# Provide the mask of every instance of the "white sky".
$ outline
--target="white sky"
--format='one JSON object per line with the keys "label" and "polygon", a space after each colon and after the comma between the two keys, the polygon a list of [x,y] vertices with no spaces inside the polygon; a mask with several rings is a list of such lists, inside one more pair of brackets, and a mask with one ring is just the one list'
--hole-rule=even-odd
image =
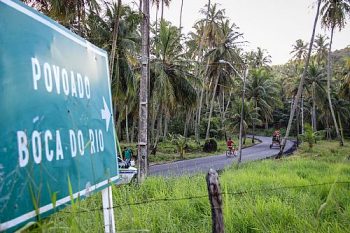
{"label": "white sky", "polygon": [[[211,4],[216,3],[220,4],[220,8],[226,10],[226,16],[240,28],[240,32],[244,33],[244,39],[249,42],[246,50],[256,49],[257,46],[267,50],[272,57],[272,64],[282,64],[288,61],[291,57],[290,52],[295,41],[299,39],[309,42],[311,35],[316,8],[315,0],[211,0]],[[184,0],[182,25],[184,34],[191,31],[194,23],[205,16],[200,15],[199,10],[209,1],[205,0]],[[340,32],[336,31],[334,37],[332,50],[344,48],[350,44],[350,21],[348,18],[348,25]],[[179,27],[179,20],[181,0],[172,0],[170,7],[164,9],[164,18]],[[316,33],[327,34],[320,26],[320,21],[318,21],[318,26]],[[155,21],[155,5],[151,10],[151,20]],[[132,5],[135,0],[123,0],[123,3]],[[158,15],[160,18],[160,10]]]}

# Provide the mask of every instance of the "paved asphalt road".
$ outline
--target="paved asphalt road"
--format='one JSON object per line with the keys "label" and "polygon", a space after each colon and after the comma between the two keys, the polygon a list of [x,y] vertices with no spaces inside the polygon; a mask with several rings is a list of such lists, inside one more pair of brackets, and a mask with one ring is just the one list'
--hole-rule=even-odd
{"label": "paved asphalt road", "polygon": [[[177,176],[186,174],[203,173],[208,172],[210,168],[217,170],[220,170],[231,164],[235,161],[237,161],[237,158],[229,158],[224,154],[220,154],[222,155],[217,155],[206,157],[169,163],[160,165],[156,165],[150,166],[150,175],[155,176],[155,175],[168,176]],[[270,149],[269,147],[271,143],[271,137],[266,137],[258,136],[257,138],[262,142],[252,147],[242,149],[242,162],[262,159],[270,157],[278,154],[279,148],[274,148]],[[293,146],[293,142],[288,141],[285,147],[285,151],[289,149]]]}

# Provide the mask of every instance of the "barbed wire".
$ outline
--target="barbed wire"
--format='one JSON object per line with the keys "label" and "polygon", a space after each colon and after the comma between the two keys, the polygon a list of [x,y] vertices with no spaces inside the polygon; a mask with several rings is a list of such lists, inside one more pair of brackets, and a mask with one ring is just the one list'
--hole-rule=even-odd
{"label": "barbed wire", "polygon": [[132,230],[122,231],[118,231],[118,233],[123,233],[138,232],[150,232],[150,230],[144,229],[141,229],[137,230]]}
{"label": "barbed wire", "polygon": [[[107,208],[99,207],[101,208],[88,209],[76,211],[59,211],[62,213],[85,213],[95,211],[101,211],[105,209],[113,209],[122,207],[127,206],[134,206],[141,205],[158,202],[167,202],[178,201],[195,199],[208,198],[208,194],[204,195],[192,196],[187,197],[173,198],[150,199],[138,202],[128,203],[116,205],[112,206],[114,207]],[[323,186],[337,184],[350,184],[350,181],[336,181],[338,182],[319,183],[315,184],[301,185],[290,186],[286,186],[271,188],[257,189],[241,191],[233,192],[221,192],[221,195],[231,195],[229,196],[242,195],[252,193],[264,192],[268,192],[280,190],[291,189],[306,188],[310,187]]]}

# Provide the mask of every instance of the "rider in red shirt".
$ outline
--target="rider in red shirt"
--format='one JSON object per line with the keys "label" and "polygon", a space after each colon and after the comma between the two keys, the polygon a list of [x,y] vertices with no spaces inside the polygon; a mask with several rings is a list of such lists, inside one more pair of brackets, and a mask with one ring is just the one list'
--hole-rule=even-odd
{"label": "rider in red shirt", "polygon": [[233,140],[232,142],[231,138],[230,136],[227,142],[227,146],[230,151],[234,150],[233,149]]}
{"label": "rider in red shirt", "polygon": [[280,141],[280,133],[279,129],[276,129],[273,133],[273,141]]}

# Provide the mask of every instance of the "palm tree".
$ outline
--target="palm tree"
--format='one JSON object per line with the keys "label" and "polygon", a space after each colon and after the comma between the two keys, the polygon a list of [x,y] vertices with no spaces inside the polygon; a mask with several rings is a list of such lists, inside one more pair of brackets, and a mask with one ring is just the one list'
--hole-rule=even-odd
{"label": "palm tree", "polygon": [[[198,37],[194,34],[191,35],[194,40],[199,39],[199,44],[197,60],[199,62],[203,62],[202,60],[203,54],[204,38],[206,30],[206,28],[209,23],[208,18],[209,20],[209,14],[211,5],[211,1],[209,0],[208,0],[206,16],[205,21],[202,20],[202,21],[195,24],[194,28],[196,29]],[[205,78],[203,78],[203,84],[201,90],[200,88],[200,93],[198,103],[198,109],[196,113],[195,134],[196,141],[199,142],[199,128],[201,116],[201,112],[202,104],[204,89]],[[196,74],[194,75],[199,76],[200,72],[200,68],[197,64]]]}
{"label": "palm tree", "polygon": [[336,118],[332,104],[331,99],[331,75],[332,69],[331,71],[332,61],[331,52],[334,33],[334,29],[337,28],[340,30],[345,27],[346,21],[346,17],[350,16],[350,4],[349,0],[321,0],[325,3],[321,10],[322,19],[321,24],[322,26],[331,30],[331,33],[328,54],[327,79],[327,94],[329,103],[329,107],[331,112],[334,125],[337,133],[337,137],[340,141],[340,144],[343,145],[344,143],[340,134]]}
{"label": "palm tree", "polygon": [[343,135],[343,131],[342,122],[345,121],[349,122],[348,121],[350,117],[350,102],[346,100],[339,98],[339,94],[338,96],[337,93],[332,93],[332,102],[334,109],[337,114],[338,122],[340,127],[340,131],[343,142],[344,140]]}
{"label": "palm tree", "polygon": [[328,41],[328,37],[324,35],[318,34],[315,39],[315,42],[314,49],[316,53],[316,61],[319,65],[322,63],[326,64],[325,63],[327,58],[328,52],[328,48],[329,44]]}
{"label": "palm tree", "polygon": [[[257,125],[262,123],[260,119],[259,118],[258,112],[256,108],[254,103],[247,101],[245,103],[244,101],[243,112],[244,112],[243,117],[243,129],[242,134],[243,140],[243,144],[245,144],[246,136],[249,125],[252,125],[254,121]],[[234,101],[233,104],[232,108],[228,115],[229,115],[228,119],[226,120],[229,122],[229,126],[233,131],[238,132],[239,132],[240,128],[240,123],[242,107],[242,103],[241,100],[237,100],[239,101]]]}
{"label": "palm tree", "polygon": [[300,77],[302,73],[302,67],[298,65],[295,64],[295,61],[291,61],[286,64],[282,73],[283,80],[282,81],[282,88],[287,98],[293,98],[297,95],[298,88],[300,81]]}
{"label": "palm tree", "polygon": [[[295,45],[293,45],[293,50],[289,53],[294,54],[293,57],[296,61],[295,65],[297,66],[301,66],[303,60],[304,60],[308,50],[307,51],[308,44],[303,41],[304,40],[298,39]],[[301,98],[301,130],[303,134],[304,129],[303,124],[304,126],[304,104],[303,93],[302,91]]]}
{"label": "palm tree", "polygon": [[[287,103],[291,105],[288,113],[289,115],[292,110],[295,102],[296,96],[298,92],[298,88],[300,83],[302,72],[302,68],[303,68],[299,62],[295,61],[291,61],[289,62],[288,62],[283,71],[282,92],[282,96],[284,95],[287,99]],[[299,120],[301,111],[301,107],[298,103],[296,109],[296,132],[297,140],[298,142],[298,136],[300,131],[300,127]]]}
{"label": "palm tree", "polygon": [[321,1],[322,0],[318,0],[317,8],[313,28],[312,34],[311,38],[308,53],[305,62],[305,66],[301,78],[298,89],[292,109],[290,115],[286,132],[282,142],[282,146],[278,157],[282,156],[285,145],[286,139],[288,138],[291,127],[296,109],[303,90],[304,82],[306,76],[306,72],[308,67],[311,55],[312,48],[314,40],[317,23],[320,9]]}
{"label": "palm tree", "polygon": [[[207,79],[206,74],[208,73],[209,61],[204,62],[203,57],[203,47],[207,50],[211,48],[215,44],[214,40],[219,36],[220,32],[220,25],[221,21],[225,18],[224,11],[217,8],[217,4],[210,5],[210,0],[206,5],[207,9],[201,9],[200,12],[206,17],[198,21],[195,25],[196,32],[190,34],[191,37],[190,44],[194,45],[193,48],[199,48],[197,49],[191,49],[196,51],[195,55],[194,55],[198,63],[197,67],[195,71],[195,76],[206,76],[202,78],[202,86],[199,91],[198,98],[198,104],[196,116],[195,133],[196,141],[199,142],[199,127],[201,120],[202,109],[202,105]],[[201,69],[204,68],[198,64],[206,63],[205,69]],[[199,42],[199,47],[197,47],[197,42]]]}
{"label": "palm tree", "polygon": [[329,109],[328,102],[328,98],[326,94],[322,96],[319,96],[317,99],[318,104],[317,106],[320,110],[318,117],[318,118],[320,122],[324,127],[326,131],[326,138],[329,139],[331,138],[331,126],[330,122],[332,117],[330,112]]}
{"label": "palm tree", "polygon": [[152,96],[153,110],[158,119],[157,135],[154,139],[154,147],[156,147],[159,139],[163,115],[165,116],[164,129],[165,127],[164,133],[166,136],[167,132],[166,126],[171,112],[175,111],[178,103],[182,103],[189,107],[194,106],[197,96],[194,87],[194,77],[187,72],[187,63],[183,57],[182,48],[180,41],[181,36],[177,27],[172,26],[163,20],[160,24],[160,30],[158,36],[159,38],[155,40],[154,49],[156,59],[152,61],[151,71],[153,75],[151,76]]}
{"label": "palm tree", "polygon": [[41,1],[24,0],[24,2],[30,5],[38,10],[42,12],[49,17],[57,21],[64,26],[75,32],[81,36],[85,37],[86,25],[86,20],[89,12],[98,12],[100,9],[100,7],[96,0],[86,1],[88,0],[74,0],[76,1],[68,0],[39,0]]}
{"label": "palm tree", "polygon": [[256,52],[254,51],[249,52],[246,56],[250,67],[254,69],[263,67],[269,69],[270,69],[271,60],[271,56],[267,54],[268,55],[264,55],[268,52],[264,49],[260,49],[262,48],[258,47]]}
{"label": "palm tree", "polygon": [[[210,63],[207,76],[209,76],[212,89],[212,96],[210,104],[210,109],[209,113],[207,129],[206,134],[206,138],[209,138],[209,135],[211,119],[214,103],[215,97],[217,94],[217,88],[220,80],[228,74],[222,69],[228,64],[221,64],[220,60],[230,61],[234,61],[236,63],[242,64],[242,60],[239,55],[237,48],[237,44],[242,36],[242,34],[236,31],[238,29],[235,24],[230,24],[229,20],[225,20],[222,24],[220,28],[221,37],[217,39],[215,47],[208,51],[206,55],[209,59]],[[232,73],[234,71],[230,68],[229,68],[230,72]]]}
{"label": "palm tree", "polygon": [[317,131],[317,127],[316,106],[316,97],[325,94],[324,85],[326,81],[325,76],[324,68],[313,60],[308,68],[306,80],[305,78],[305,84],[306,88],[311,95],[312,104],[311,119],[311,123],[313,131]]}
{"label": "palm tree", "polygon": [[[272,114],[275,106],[277,105],[278,99],[277,95],[278,95],[276,83],[271,79],[271,74],[264,68],[252,69],[248,77],[246,87],[246,91],[247,99],[251,101],[258,115],[264,118],[266,122],[271,121],[272,119]],[[252,141],[254,144],[254,135],[256,123],[255,121],[252,122],[253,128],[253,136]]]}
{"label": "palm tree", "polygon": [[[114,107],[114,115],[118,131],[118,135],[121,136],[121,123],[128,115],[131,111],[135,111],[136,106],[128,103],[135,98],[137,87],[136,78],[134,70],[138,65],[137,58],[139,50],[140,39],[140,35],[137,27],[140,21],[140,15],[127,6],[120,6],[120,19],[118,29],[118,35],[116,43],[116,58],[113,63],[113,74],[111,77],[111,84]],[[110,5],[106,5],[106,9],[104,15],[90,14],[88,20],[88,25],[87,36],[92,43],[109,51],[111,51],[113,46],[111,42],[114,36],[112,35],[111,30],[114,26],[117,15],[117,10],[118,6],[115,4]],[[117,108],[117,106],[125,106],[125,108]]]}
{"label": "palm tree", "polygon": [[295,59],[299,62],[300,62],[306,57],[307,53],[308,43],[305,43],[303,40],[299,39],[298,39],[293,47],[292,52],[291,50],[290,54],[294,54],[293,57]]}
{"label": "palm tree", "polygon": [[346,99],[350,100],[350,57],[348,57],[344,59],[344,63],[343,68],[341,72],[342,77],[342,84],[340,90],[340,95],[345,99]]}
{"label": "palm tree", "polygon": [[206,9],[201,9],[200,12],[205,15],[208,14],[208,18],[199,20],[200,21],[196,22],[200,24],[204,22],[205,27],[204,30],[203,39],[204,45],[205,45],[210,48],[212,48],[216,46],[217,42],[220,37],[221,24],[226,18],[224,9],[220,9],[218,8],[218,4],[214,3],[216,4],[209,5],[208,11],[204,10]]}
{"label": "palm tree", "polygon": [[110,73],[110,79],[112,79],[114,68],[114,61],[116,52],[116,48],[118,37],[119,29],[118,31],[119,26],[119,22],[121,13],[121,7],[122,3],[121,0],[118,0],[118,3],[116,7],[116,15],[114,24],[113,28],[112,37],[112,47],[110,55],[109,63]]}
{"label": "palm tree", "polygon": [[196,66],[195,74],[199,74],[195,76],[199,75],[201,68],[200,64],[202,61],[203,53],[203,49],[204,43],[203,36],[205,29],[205,23],[204,21],[200,23],[198,22],[193,26],[194,30],[188,33],[187,38],[185,42],[186,46],[186,54],[189,60],[191,61],[195,61],[199,64]]}

